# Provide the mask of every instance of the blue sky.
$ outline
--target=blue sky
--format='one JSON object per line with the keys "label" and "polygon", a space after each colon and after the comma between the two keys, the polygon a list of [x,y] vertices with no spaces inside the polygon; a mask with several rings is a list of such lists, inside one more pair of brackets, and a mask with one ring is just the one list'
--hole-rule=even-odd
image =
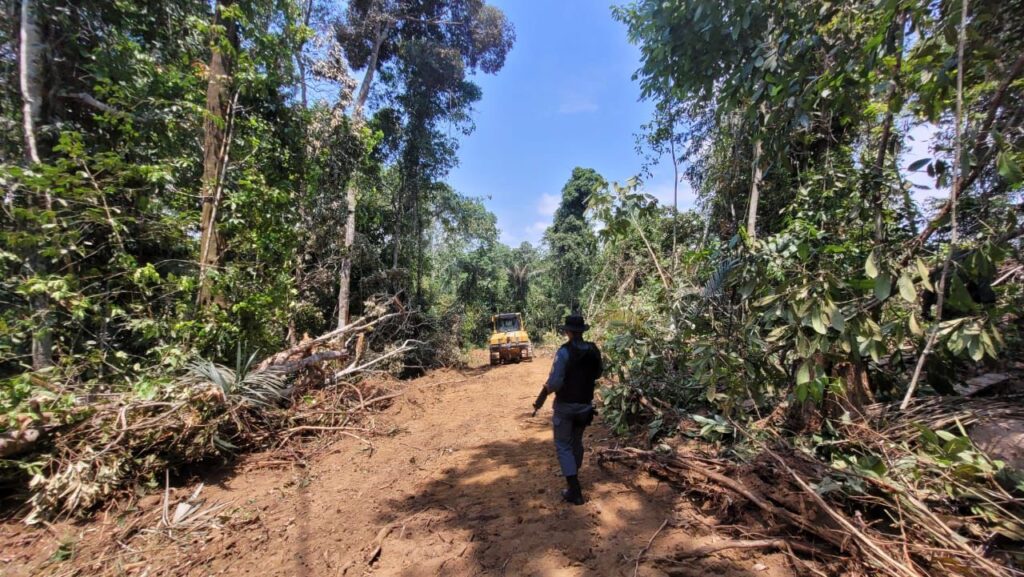
{"label": "blue sky", "polygon": [[[523,241],[538,242],[557,207],[560,192],[575,166],[594,168],[608,180],[622,182],[641,171],[642,157],[635,151],[635,135],[650,117],[653,104],[639,101],[639,85],[630,78],[639,65],[639,50],[628,43],[624,26],[612,18],[610,5],[598,0],[490,0],[505,12],[516,27],[517,40],[502,70],[496,75],[477,75],[474,80],[482,87],[483,96],[474,113],[476,131],[460,140],[459,165],[447,179],[461,194],[480,197],[497,217],[503,243],[516,246]],[[672,203],[672,165],[665,160],[654,171],[645,188],[665,202]],[[692,205],[693,197],[680,186],[680,207]]]}

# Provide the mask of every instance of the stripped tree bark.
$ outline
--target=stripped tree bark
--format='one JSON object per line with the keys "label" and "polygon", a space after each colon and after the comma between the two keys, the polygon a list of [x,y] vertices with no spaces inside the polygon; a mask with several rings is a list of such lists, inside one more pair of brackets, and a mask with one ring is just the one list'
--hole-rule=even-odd
{"label": "stripped tree bark", "polygon": [[23,121],[25,148],[25,160],[29,165],[40,163],[35,131],[41,112],[42,83],[39,62],[41,54],[40,31],[34,13],[35,8],[31,0],[22,0],[19,33],[19,76],[22,99]]}
{"label": "stripped tree bark", "polygon": [[809,554],[821,554],[822,550],[806,543],[797,542],[791,539],[769,538],[770,539],[747,540],[725,540],[700,546],[691,550],[683,551],[675,554],[674,557],[681,558],[698,558],[707,556],[721,551],[733,549],[778,549],[782,550],[793,549]]}
{"label": "stripped tree bark", "polygon": [[759,197],[759,189],[763,175],[761,166],[762,148],[762,140],[758,135],[754,141],[752,167],[752,179],[748,210],[747,227],[747,232],[751,239],[756,239],[756,225]]}
{"label": "stripped tree bark", "polygon": [[211,44],[211,52],[207,90],[206,115],[204,119],[203,172],[201,184],[201,194],[202,204],[200,222],[199,286],[197,302],[200,306],[208,305],[213,297],[209,272],[218,265],[221,248],[216,225],[216,215],[226,167],[230,142],[230,121],[233,109],[233,98],[231,94],[233,53],[239,46],[236,22],[230,19],[221,19],[220,15],[223,9],[232,5],[234,0],[218,0],[214,7],[214,30],[223,30],[223,35],[215,32]]}

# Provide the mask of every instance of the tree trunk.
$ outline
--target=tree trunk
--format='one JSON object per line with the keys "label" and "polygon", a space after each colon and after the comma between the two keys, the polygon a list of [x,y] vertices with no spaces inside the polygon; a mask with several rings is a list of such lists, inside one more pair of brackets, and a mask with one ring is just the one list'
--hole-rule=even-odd
{"label": "tree trunk", "polygon": [[395,200],[394,204],[395,210],[394,217],[393,240],[392,269],[397,269],[399,265],[401,234],[401,225],[403,213],[403,198],[401,194],[402,186],[395,187]]}
{"label": "tree trunk", "polygon": [[[303,56],[305,41],[303,41],[297,48],[296,60],[299,73],[302,106],[304,111],[308,108],[306,69],[305,60]],[[312,8],[312,0],[307,0],[304,9],[303,20],[304,26],[308,28],[310,23]]]}
{"label": "tree trunk", "polygon": [[[41,66],[42,48],[40,28],[35,13],[36,8],[31,0],[21,0],[19,31],[19,79],[22,102],[24,141],[24,163],[30,167],[41,162],[36,137],[36,132],[42,112],[43,79]],[[53,340],[52,331],[53,321],[52,304],[47,294],[37,294],[30,298],[34,327],[31,346],[33,370],[39,370],[53,365]],[[49,267],[45,259],[35,248],[27,260],[29,275],[46,276]],[[48,211],[52,209],[52,198],[48,190],[38,191],[38,196],[28,200],[32,204],[38,204],[40,209]]]}
{"label": "tree trunk", "polygon": [[[346,192],[346,225],[343,249],[344,253],[339,273],[338,316],[338,328],[344,328],[349,312],[352,254],[355,235],[355,216],[357,199],[354,174],[349,180]],[[354,124],[359,125],[363,119],[363,110],[369,95],[379,57],[380,49],[390,30],[390,25],[380,24],[378,28],[373,51],[367,64],[367,68],[356,100],[354,104],[353,117]]]}
{"label": "tree trunk", "polygon": [[672,255],[673,273],[676,269],[678,264],[677,254],[678,220],[678,196],[679,174],[679,162],[676,154],[674,142],[674,133],[675,123],[673,119],[672,126],[672,134],[670,134],[670,148],[673,167],[674,178],[673,187],[673,217],[672,240]]}
{"label": "tree trunk", "polygon": [[417,173],[416,184],[414,190],[414,210],[415,224],[416,246],[416,271],[415,284],[416,306],[422,306],[422,283],[423,261],[423,230],[422,223],[421,196],[422,193],[419,176]]}
{"label": "tree trunk", "polygon": [[[305,232],[308,221],[308,216],[305,209],[306,205],[308,186],[307,178],[308,172],[307,168],[309,140],[309,125],[306,68],[303,52],[305,41],[296,48],[296,61],[299,73],[300,89],[302,109],[304,114],[303,129],[303,141],[300,151],[299,163],[301,172],[298,187],[298,203],[299,223],[294,261],[294,275],[293,280],[297,295],[301,299],[304,283]],[[287,329],[287,339],[290,345],[294,346],[298,340],[297,328],[294,314],[289,314]],[[312,0],[307,0],[305,5],[303,18],[304,26],[308,27],[310,22],[312,7]]]}
{"label": "tree trunk", "polygon": [[827,392],[824,404],[829,417],[835,419],[841,418],[846,414],[852,420],[861,422],[866,419],[865,407],[875,402],[866,366],[860,361],[849,362],[845,361],[837,363],[832,370],[832,374],[842,382],[841,390]]}
{"label": "tree trunk", "polygon": [[752,180],[748,211],[747,228],[747,232],[751,239],[756,239],[756,225],[759,197],[759,189],[762,179],[761,159],[762,153],[762,141],[760,137],[757,137],[754,142],[752,169]]}
{"label": "tree trunk", "polygon": [[346,216],[343,255],[339,277],[338,316],[338,329],[344,328],[348,322],[350,293],[352,256],[355,234],[356,198],[356,190],[354,185],[350,184],[347,188],[346,197]]}
{"label": "tree trunk", "polygon": [[19,37],[19,76],[23,107],[23,123],[25,147],[25,162],[30,165],[39,163],[40,159],[35,134],[36,127],[41,113],[42,80],[39,64],[41,44],[39,28],[33,13],[34,9],[31,0],[21,0],[21,7]]}
{"label": "tree trunk", "polygon": [[378,27],[373,50],[367,64],[367,68],[354,105],[353,116],[355,120],[360,121],[363,117],[363,110],[369,95],[379,57],[380,50],[384,41],[390,32],[391,28],[391,24],[380,24]]}
{"label": "tree trunk", "polygon": [[700,250],[703,250],[707,240],[709,233],[711,223],[712,213],[712,209],[707,209],[705,212],[705,220],[700,243]]}
{"label": "tree trunk", "polygon": [[[220,199],[230,143],[230,120],[233,113],[231,90],[232,54],[226,54],[218,37],[212,40],[207,92],[206,115],[204,120],[203,171],[201,186],[202,210],[201,208],[199,269],[200,285],[197,301],[200,306],[205,306],[211,302],[212,292],[209,272],[218,265],[221,247],[216,226],[216,215]],[[237,25],[230,19],[222,22],[231,51],[238,48]],[[234,0],[225,0],[215,3],[214,24],[220,23],[220,9],[231,5]]]}
{"label": "tree trunk", "polygon": [[873,188],[872,200],[874,215],[874,239],[877,244],[881,244],[885,242],[884,219],[885,196],[882,189],[884,185],[884,167],[886,156],[892,137],[892,128],[896,111],[893,110],[901,90],[900,77],[902,61],[905,21],[905,13],[901,13],[893,23],[889,44],[890,51],[895,52],[895,60],[892,83],[889,89],[887,97],[887,111],[883,120],[882,130],[873,173]]}

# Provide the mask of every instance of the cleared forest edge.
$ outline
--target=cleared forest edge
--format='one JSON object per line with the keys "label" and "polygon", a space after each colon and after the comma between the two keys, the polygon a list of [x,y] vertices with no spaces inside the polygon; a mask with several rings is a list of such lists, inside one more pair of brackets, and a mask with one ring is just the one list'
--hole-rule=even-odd
{"label": "cleared forest edge", "polygon": [[[589,452],[581,477],[589,501],[582,507],[567,507],[558,501],[562,485],[550,440],[550,407],[531,419],[529,406],[551,363],[547,355],[532,363],[487,368],[481,355],[476,367],[463,371],[437,371],[410,382],[391,407],[375,417],[365,440],[344,436],[290,443],[274,453],[257,453],[164,491],[154,491],[133,503],[117,502],[87,521],[31,529],[13,520],[0,527],[0,576],[145,575],[386,575],[415,576],[440,575],[673,575],[782,576],[794,574],[785,554],[738,550],[675,562],[673,555],[720,541],[713,528],[715,522],[666,485],[623,466],[599,468]],[[590,448],[613,446],[616,442],[600,424],[587,431]]]}

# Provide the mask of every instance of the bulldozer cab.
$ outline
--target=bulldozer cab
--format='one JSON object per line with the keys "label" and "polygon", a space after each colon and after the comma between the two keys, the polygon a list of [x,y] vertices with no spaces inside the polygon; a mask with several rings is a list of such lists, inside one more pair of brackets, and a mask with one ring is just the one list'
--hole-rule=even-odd
{"label": "bulldozer cab", "polygon": [[522,324],[520,315],[518,314],[502,314],[494,316],[494,332],[502,333],[517,332],[522,329]]}

